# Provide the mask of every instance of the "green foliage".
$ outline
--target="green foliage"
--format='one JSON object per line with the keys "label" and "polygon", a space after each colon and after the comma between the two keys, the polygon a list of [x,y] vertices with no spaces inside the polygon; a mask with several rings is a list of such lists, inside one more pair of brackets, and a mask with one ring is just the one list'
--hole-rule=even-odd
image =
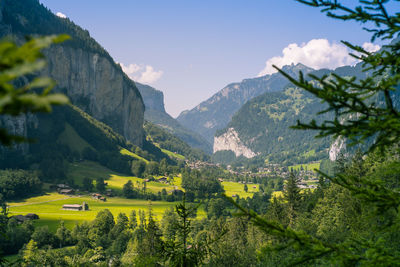
{"label": "green foliage", "polygon": [[40,193],[42,189],[42,183],[39,179],[37,173],[29,171],[19,170],[0,170],[0,194],[3,198],[3,200],[13,200],[11,199],[26,197],[30,195]]}
{"label": "green foliage", "polygon": [[200,204],[194,207],[187,207],[185,203],[185,197],[181,204],[176,205],[175,210],[179,220],[175,221],[175,226],[177,229],[177,236],[176,241],[172,240],[166,244],[166,256],[168,260],[168,266],[197,266],[202,263],[206,255],[207,251],[207,244],[204,242],[190,242],[190,234],[192,230],[191,225],[191,218],[196,211]]}
{"label": "green foliage", "polygon": [[224,192],[222,186],[215,176],[209,175],[208,171],[211,171],[205,169],[200,171],[198,170],[193,170],[187,169],[182,174],[182,186],[187,194],[187,200],[193,201],[194,196],[199,199],[209,198],[218,193]]}
{"label": "green foliage", "polygon": [[[67,104],[68,100],[64,95],[58,94],[49,94],[55,82],[48,78],[42,77],[35,78],[28,83],[22,83],[21,77],[32,74],[42,69],[46,64],[41,50],[47,47],[53,43],[59,43],[69,38],[65,34],[58,36],[51,36],[32,39],[28,41],[21,46],[16,45],[13,41],[3,40],[0,44],[0,99],[2,99],[0,106],[0,114],[6,115],[17,116],[23,113],[34,112],[51,112],[51,105]],[[13,142],[27,141],[23,137],[10,134],[4,129],[0,129],[0,142],[8,146]]]}
{"label": "green foliage", "polygon": [[[363,157],[361,153],[357,153],[350,164],[341,164],[332,177],[320,172],[323,177],[330,180],[331,184],[323,184],[313,193],[306,193],[301,202],[308,203],[307,209],[302,211],[298,218],[290,223],[291,227],[285,227],[282,220],[266,219],[230,200],[244,215],[250,217],[254,224],[271,237],[271,244],[266,246],[263,252],[276,258],[280,254],[288,255],[283,264],[300,264],[352,266],[397,266],[399,262],[398,242],[389,243],[396,238],[399,227],[398,214],[398,207],[400,203],[398,170],[399,114],[393,100],[397,93],[397,86],[400,81],[398,55],[400,47],[398,38],[378,52],[370,53],[359,47],[343,42],[360,55],[354,55],[363,62],[365,71],[373,70],[372,75],[358,80],[358,77],[344,78],[334,73],[329,78],[326,74],[320,78],[315,75],[308,75],[318,83],[307,81],[301,73],[298,80],[279,70],[285,76],[295,85],[313,94],[326,103],[327,107],[320,114],[333,112],[335,116],[333,120],[326,120],[320,123],[313,119],[308,125],[299,121],[295,129],[305,129],[320,130],[319,137],[333,136],[346,138],[354,145],[364,142],[373,137],[375,138],[368,154]],[[360,5],[354,9],[344,6],[336,1],[311,0],[299,2],[322,8],[322,12],[327,12],[328,16],[344,20],[356,20],[364,23],[369,22],[377,28],[366,29],[374,34],[372,38],[391,39],[400,31],[400,12],[390,16],[384,6],[390,1],[360,1]],[[278,205],[273,205],[274,209],[278,212]],[[380,149],[372,154],[375,148]],[[290,200],[288,193],[285,199]],[[390,151],[386,147],[392,147]]]}

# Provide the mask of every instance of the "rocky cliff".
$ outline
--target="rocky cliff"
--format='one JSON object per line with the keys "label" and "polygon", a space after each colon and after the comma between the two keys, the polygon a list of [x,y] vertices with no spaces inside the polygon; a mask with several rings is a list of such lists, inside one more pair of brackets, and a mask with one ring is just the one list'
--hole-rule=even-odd
{"label": "rocky cliff", "polygon": [[68,46],[58,45],[52,47],[45,52],[48,62],[48,66],[43,72],[43,74],[51,77],[57,81],[57,88],[64,91],[70,98],[73,103],[95,118],[105,123],[121,134],[128,140],[137,145],[142,146],[143,132],[144,105],[141,96],[137,90],[134,83],[128,78],[125,75],[117,65],[108,58],[92,52],[77,48],[73,48]]}
{"label": "rocky cliff", "polygon": [[257,155],[257,154],[253,152],[250,148],[246,147],[240,139],[237,132],[236,132],[234,128],[229,128],[224,134],[215,137],[214,140],[213,152],[229,150],[235,153],[236,157],[243,156],[247,158],[252,158]]}
{"label": "rocky cliff", "polygon": [[[144,131],[143,132],[144,104],[142,98],[134,82],[129,79],[104,49],[84,30],[69,20],[60,18],[53,14],[36,0],[21,0],[17,1],[7,0],[0,0],[0,37],[11,34],[17,39],[22,40],[25,35],[45,35],[66,33],[71,36],[71,40],[59,45],[54,45],[44,52],[49,64],[41,74],[47,75],[56,80],[57,84],[56,90],[60,90],[69,96],[72,103],[85,111],[95,118],[107,124],[134,144],[141,146],[143,141]],[[25,119],[25,124],[29,123]]]}
{"label": "rocky cliff", "polygon": [[166,113],[164,103],[164,96],[163,92],[156,89],[148,85],[143,84],[136,82],[135,83],[143,99],[145,105],[146,111],[149,110],[153,110],[161,112]]}

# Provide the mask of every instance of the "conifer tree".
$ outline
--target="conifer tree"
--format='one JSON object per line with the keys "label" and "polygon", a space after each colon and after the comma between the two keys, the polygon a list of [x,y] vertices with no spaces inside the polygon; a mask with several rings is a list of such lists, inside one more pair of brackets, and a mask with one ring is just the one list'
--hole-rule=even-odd
{"label": "conifer tree", "polygon": [[320,122],[316,120],[306,123],[299,121],[294,129],[319,131],[318,137],[332,136],[336,138],[345,138],[349,146],[362,144],[369,140],[373,141],[366,155],[379,152],[383,158],[388,158],[390,149],[398,147],[394,154],[397,161],[392,162],[385,175],[381,175],[381,171],[377,173],[375,165],[367,174],[362,168],[361,160],[356,160],[355,172],[341,173],[331,176],[318,172],[321,176],[351,193],[352,197],[361,201],[368,211],[368,225],[374,225],[373,231],[366,231],[366,235],[349,237],[343,241],[324,240],[302,231],[297,231],[273,221],[266,220],[252,211],[237,205],[243,215],[249,216],[255,225],[268,234],[283,241],[282,245],[268,249],[282,250],[289,247],[297,251],[295,260],[288,264],[314,262],[324,257],[326,265],[376,266],[398,266],[400,261],[398,246],[394,249],[391,245],[400,227],[398,218],[400,201],[397,170],[400,165],[398,145],[400,141],[400,113],[398,109],[398,86],[400,82],[400,38],[400,11],[387,9],[390,0],[374,0],[368,1],[360,0],[356,7],[344,6],[341,1],[315,0],[298,0],[296,1],[319,9],[331,18],[347,21],[357,21],[366,25],[365,29],[372,34],[372,43],[375,39],[392,40],[390,44],[384,45],[380,51],[371,53],[360,46],[342,42],[354,51],[351,55],[363,63],[363,71],[371,73],[366,78],[344,77],[334,73],[320,77],[310,74],[307,80],[301,72],[298,79],[294,78],[277,68],[280,73],[289,79],[292,84],[309,92],[326,103],[327,108],[320,113],[334,112],[334,120]]}

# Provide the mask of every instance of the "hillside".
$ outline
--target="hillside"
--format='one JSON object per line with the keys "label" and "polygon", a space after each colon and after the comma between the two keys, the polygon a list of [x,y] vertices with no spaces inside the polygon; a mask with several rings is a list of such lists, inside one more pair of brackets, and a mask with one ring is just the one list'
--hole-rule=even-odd
{"label": "hillside", "polygon": [[186,159],[195,160],[199,160],[206,161],[209,157],[202,150],[193,148],[183,141],[174,135],[168,132],[164,129],[150,122],[146,122],[144,126],[147,138],[157,145],[161,148],[172,152],[178,154],[183,155]]}
{"label": "hillside", "polygon": [[[216,131],[224,128],[228,124],[235,112],[239,110],[244,103],[253,98],[267,92],[281,91],[288,83],[287,79],[280,74],[276,73],[274,74],[250,79],[246,79],[241,82],[229,84],[206,101],[204,101],[191,110],[182,112],[177,119],[183,126],[205,137],[208,142],[212,143]],[[288,73],[292,75],[297,75],[299,71],[303,71],[303,73],[308,73],[313,70],[301,64],[296,65],[284,66],[283,69]]]}
{"label": "hillside", "polygon": [[[315,133],[308,131],[294,131],[288,127],[295,125],[297,120],[306,121],[310,121],[316,113],[322,110],[323,106],[317,99],[301,90],[293,87],[289,87],[282,92],[269,92],[264,94],[249,101],[233,116],[232,120],[225,129],[217,132],[214,141],[214,152],[229,150],[233,151],[237,157],[242,155],[248,158],[254,157],[258,155],[265,157],[270,163],[301,163],[320,159],[327,157],[327,151],[332,140],[327,138],[321,139],[314,139]],[[328,114],[324,116],[321,120],[328,118]]]}
{"label": "hillside", "polygon": [[[324,106],[313,96],[305,91],[288,84],[282,92],[269,92],[252,99],[242,106],[225,128],[216,132],[213,149],[216,154],[212,157],[224,162],[234,161],[236,157],[242,156],[248,158],[261,157],[272,163],[281,163],[286,164],[305,163],[328,158],[328,152],[335,157],[343,147],[339,148],[340,144],[328,138],[314,139],[317,132],[309,131],[298,131],[289,128],[297,124],[297,120],[309,123]],[[309,73],[319,77],[333,73],[343,76],[354,76],[362,78],[371,73],[363,73],[361,63],[354,66],[344,66],[334,70],[322,69]],[[317,119],[321,121],[332,119],[332,114],[320,114]],[[226,153],[230,150],[234,153]]]}
{"label": "hillside", "polygon": [[142,84],[135,82],[137,87],[141,93],[145,106],[145,111],[144,116],[145,120],[157,125],[185,142],[194,148],[200,149],[207,153],[212,153],[212,145],[200,135],[182,126],[177,120],[173,118],[165,111],[164,102],[164,96],[162,92],[150,86]]}
{"label": "hillside", "polygon": [[170,164],[174,164],[175,160],[166,155],[156,146],[145,140],[143,142],[143,150],[127,141],[123,136],[117,133],[109,126],[95,119],[77,107],[70,105],[71,106],[56,107],[51,114],[42,114],[37,116],[35,122],[28,125],[27,132],[27,137],[34,141],[27,145],[26,151],[3,148],[0,154],[0,169],[15,168],[36,170],[41,170],[41,180],[52,182],[66,181],[67,163],[81,161],[84,159],[94,161],[114,171],[121,173],[130,174],[132,164],[137,161],[159,161],[165,158]]}
{"label": "hillside", "polygon": [[[72,103],[98,120],[104,122],[135,145],[142,146],[144,133],[143,128],[144,106],[142,98],[133,81],[130,80],[99,43],[90,37],[89,33],[68,19],[59,18],[42,5],[36,0],[2,0],[0,7],[0,37],[11,35],[18,40],[22,41],[27,36],[37,35],[68,34],[72,39],[60,45],[55,45],[45,50],[45,55],[48,62],[46,69],[39,74],[51,77],[57,82],[56,91],[60,91],[68,95]],[[18,124],[21,133],[26,133],[27,126],[35,120],[34,116],[25,116],[13,121],[8,121],[9,127]]]}

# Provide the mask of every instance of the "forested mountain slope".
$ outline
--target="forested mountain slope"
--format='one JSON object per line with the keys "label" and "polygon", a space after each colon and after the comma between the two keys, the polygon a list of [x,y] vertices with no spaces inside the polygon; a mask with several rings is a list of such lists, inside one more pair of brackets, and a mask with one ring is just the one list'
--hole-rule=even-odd
{"label": "forested mountain slope", "polygon": [[[216,131],[225,127],[231,119],[235,112],[239,110],[244,103],[253,98],[267,92],[281,91],[288,83],[287,79],[278,73],[267,75],[261,77],[246,79],[241,82],[229,84],[206,101],[204,101],[191,110],[182,112],[177,119],[182,125],[191,130],[202,135],[204,137],[211,143],[213,142],[213,138]],[[296,65],[284,66],[283,69],[288,73],[292,75],[297,75],[300,70],[306,73],[308,73],[314,70],[301,64]]]}
{"label": "forested mountain slope", "polygon": [[212,145],[204,138],[198,134],[182,126],[177,120],[173,118],[165,111],[164,102],[164,96],[162,92],[150,86],[142,84],[135,82],[137,87],[141,93],[145,106],[145,111],[144,116],[146,120],[157,125],[185,142],[194,148],[198,148],[202,150],[207,153],[212,153]]}
{"label": "forested mountain slope", "polygon": [[[311,131],[297,131],[289,128],[296,125],[297,121],[308,122],[312,120],[319,111],[323,110],[324,105],[311,94],[297,88],[290,84],[288,84],[283,92],[268,92],[247,102],[232,118],[231,122],[222,130],[217,131],[214,141],[213,153],[218,153],[220,157],[224,155],[231,157],[224,152],[218,151],[230,151],[234,152],[236,156],[243,156],[249,158],[260,156],[266,158],[269,162],[289,164],[303,163],[327,158],[330,147],[331,149],[330,153],[336,157],[339,152],[338,143],[329,138],[315,139],[317,132]],[[338,68],[334,70],[323,69],[314,71],[310,73],[318,77],[334,73],[344,77],[349,76],[354,76],[360,78],[364,78],[372,73],[368,72],[362,72],[362,64],[358,64],[354,66],[346,66]],[[321,121],[332,119],[333,114],[326,113],[318,116],[318,120]],[[380,103],[384,99],[375,99],[376,103]]]}
{"label": "forested mountain slope", "polygon": [[[72,103],[99,120],[109,125],[117,132],[136,145],[141,146],[144,135],[143,128],[144,106],[142,98],[134,83],[124,73],[121,68],[99,44],[90,36],[88,32],[67,19],[59,18],[42,5],[36,0],[2,0],[0,7],[0,37],[11,35],[18,40],[22,41],[25,36],[60,34],[68,34],[72,39],[58,45],[54,45],[44,52],[49,63],[41,74],[53,78],[57,83],[55,90],[63,92],[71,99]],[[30,118],[24,117],[17,122],[7,121],[8,125],[19,124],[21,133],[25,133]]]}

